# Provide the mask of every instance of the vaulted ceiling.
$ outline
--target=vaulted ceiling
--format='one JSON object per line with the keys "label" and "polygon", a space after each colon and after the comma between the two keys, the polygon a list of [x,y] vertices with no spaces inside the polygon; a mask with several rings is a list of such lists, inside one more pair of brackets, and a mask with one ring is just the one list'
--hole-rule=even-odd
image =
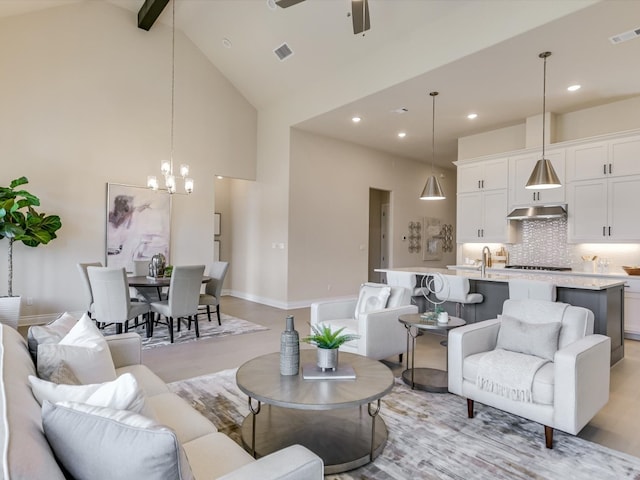
{"label": "vaulted ceiling", "polygon": [[[430,161],[431,141],[431,99],[428,91],[440,91],[436,101],[436,162],[449,166],[456,156],[457,138],[518,123],[542,111],[542,63],[537,54],[548,49],[554,53],[548,60],[547,93],[547,111],[563,113],[640,95],[640,37],[615,45],[608,38],[640,27],[640,2],[624,0],[589,1],[570,0],[581,9],[532,30],[517,34],[508,40],[372,94],[366,94],[346,104],[300,123],[299,128],[364,145],[408,158]],[[402,57],[403,47],[415,37],[416,32],[438,27],[438,23],[456,16],[468,19],[469,9],[480,2],[495,2],[500,0],[370,0],[371,30],[362,35],[353,35],[349,0],[309,0],[286,9],[274,8],[272,0],[179,0],[176,4],[176,24],[257,109],[269,108],[294,92],[354,67],[360,59],[393,49]],[[22,14],[32,10],[91,0],[1,0],[0,16]],[[447,43],[471,40],[443,36],[440,44],[424,45],[424,55],[434,55]],[[107,0],[114,5],[131,10],[133,19],[144,0]],[[272,51],[286,42],[294,54],[281,62]],[[171,8],[166,8],[158,21],[171,24]],[[570,93],[565,88],[574,83],[582,84],[580,91]],[[363,118],[357,126],[350,121],[354,114]],[[518,0],[523,2],[544,4],[547,0]],[[479,114],[473,122],[465,117],[472,112]],[[491,28],[491,19],[476,18]],[[396,136],[401,130],[408,134],[403,140]],[[403,107],[407,112],[397,113]]]}

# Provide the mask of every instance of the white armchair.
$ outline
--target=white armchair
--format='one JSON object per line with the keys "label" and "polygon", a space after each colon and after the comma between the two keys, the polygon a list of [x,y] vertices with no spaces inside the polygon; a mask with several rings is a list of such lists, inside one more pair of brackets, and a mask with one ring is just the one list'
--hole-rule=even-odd
{"label": "white armchair", "polygon": [[[561,303],[530,299],[514,300],[505,300],[501,318],[479,322],[455,329],[449,332],[448,369],[449,391],[467,398],[468,416],[474,418],[474,401],[500,409],[544,425],[546,448],[552,448],[554,428],[575,435],[583,428],[608,401],[610,373],[610,337],[593,333],[594,315],[590,310]],[[557,351],[552,350],[549,360],[535,371],[532,378],[529,401],[516,400],[502,392],[495,393],[483,383],[481,368],[486,368],[487,363],[482,364],[484,356],[500,347],[504,348],[507,325],[524,325],[522,340],[525,350],[533,348],[537,341],[535,335],[526,330],[533,324],[544,329],[554,322],[560,322],[560,327],[557,336]],[[507,370],[513,365],[497,366],[495,370]],[[499,340],[501,327],[505,329]]]}
{"label": "white armchair", "polygon": [[[387,358],[394,355],[399,355],[402,362],[402,355],[406,348],[406,331],[404,327],[397,319],[400,315],[418,312],[418,307],[411,304],[412,291],[408,288],[370,283],[366,283],[361,286],[359,297],[349,299],[314,303],[311,306],[311,324],[315,325],[320,323],[329,325],[334,329],[345,327],[344,332],[359,335],[359,339],[348,342],[341,346],[340,350],[365,356],[378,360]],[[366,292],[381,290],[389,292],[389,296],[382,307],[378,306],[368,310],[363,307],[366,302]],[[360,313],[356,314],[357,307]]]}

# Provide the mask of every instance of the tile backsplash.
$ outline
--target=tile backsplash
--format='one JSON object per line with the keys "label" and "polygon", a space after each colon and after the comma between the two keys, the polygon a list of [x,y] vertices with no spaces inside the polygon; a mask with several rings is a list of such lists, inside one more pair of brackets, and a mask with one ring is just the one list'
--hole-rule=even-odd
{"label": "tile backsplash", "polygon": [[[504,245],[509,254],[509,264],[570,267],[575,271],[583,271],[588,267],[582,259],[582,255],[596,255],[600,259],[607,259],[609,263],[607,270],[611,273],[621,272],[621,265],[640,265],[640,243],[567,244],[567,218],[559,219],[535,220],[523,220],[518,227],[519,238],[518,243]],[[463,263],[468,259],[481,259],[482,244],[472,243],[459,245],[459,263]],[[499,244],[489,244],[491,251],[495,252],[503,245]]]}
{"label": "tile backsplash", "polygon": [[555,266],[563,267],[571,265],[571,256],[570,247],[567,243],[567,222],[566,218],[542,220],[522,220],[521,225],[521,243],[507,246],[511,264],[526,265]]}

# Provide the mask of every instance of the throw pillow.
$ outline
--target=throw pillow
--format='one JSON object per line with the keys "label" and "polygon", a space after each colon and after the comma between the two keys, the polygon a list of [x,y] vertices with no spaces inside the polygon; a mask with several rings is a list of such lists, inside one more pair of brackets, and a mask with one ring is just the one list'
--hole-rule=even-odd
{"label": "throw pillow", "polygon": [[78,321],[78,319],[66,312],[55,320],[46,325],[35,325],[30,327],[27,335],[27,339],[29,351],[35,364],[37,360],[37,349],[39,344],[52,344],[59,343],[62,339],[73,327]]}
{"label": "throw pillow", "polygon": [[560,322],[540,323],[528,323],[502,314],[500,329],[498,335],[496,348],[502,349],[525,354],[532,355],[552,361],[558,348],[558,341],[561,324]]}
{"label": "throw pillow", "polygon": [[56,384],[75,385],[81,385],[81,383],[67,364],[66,362],[62,361],[57,366],[52,372],[49,378],[50,381]]}
{"label": "throw pillow", "polygon": [[111,355],[108,345],[104,337],[89,317],[85,314],[58,344],[42,344],[38,346],[37,369],[38,376],[46,380],[50,379],[52,374],[58,369],[61,362],[65,362],[82,384],[100,383],[115,380],[116,374]]}
{"label": "throw pillow", "polygon": [[77,480],[110,480],[116,478],[127,478],[139,480],[194,479],[187,459],[174,431],[138,414],[126,411],[85,405],[73,402],[64,402],[55,405],[46,401],[42,410],[42,422],[45,435],[57,459],[71,477]]}
{"label": "throw pillow", "polygon": [[359,296],[356,305],[354,317],[358,320],[360,315],[373,311],[384,309],[386,307],[391,291],[390,287],[384,285],[368,284],[363,284],[360,288]]}
{"label": "throw pillow", "polygon": [[40,379],[34,376],[28,376],[34,396],[41,406],[46,401],[53,403],[65,401],[71,401],[101,407],[105,407],[122,410],[127,410],[153,418],[153,414],[146,403],[144,393],[132,373],[125,373],[113,381],[100,384],[78,385],[60,385]]}

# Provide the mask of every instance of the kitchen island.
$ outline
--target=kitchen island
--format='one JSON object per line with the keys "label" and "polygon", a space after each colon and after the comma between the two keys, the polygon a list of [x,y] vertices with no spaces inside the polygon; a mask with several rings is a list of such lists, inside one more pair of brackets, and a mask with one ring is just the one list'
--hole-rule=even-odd
{"label": "kitchen island", "polygon": [[[557,301],[587,308],[594,313],[594,333],[604,334],[611,338],[611,361],[612,365],[624,357],[624,290],[625,280],[620,278],[605,278],[582,275],[572,275],[566,271],[562,273],[519,271],[500,269],[489,269],[483,277],[478,270],[461,267],[439,268],[417,267],[385,269],[375,270],[379,272],[395,271],[416,274],[421,286],[426,278],[438,274],[463,276],[470,279],[470,291],[482,294],[484,298],[483,303],[466,305],[462,310],[461,316],[468,324],[497,317],[502,311],[503,302],[509,298],[508,283],[510,279],[527,279],[552,283],[556,285]],[[455,315],[455,303],[447,302],[442,305],[450,315]]]}

